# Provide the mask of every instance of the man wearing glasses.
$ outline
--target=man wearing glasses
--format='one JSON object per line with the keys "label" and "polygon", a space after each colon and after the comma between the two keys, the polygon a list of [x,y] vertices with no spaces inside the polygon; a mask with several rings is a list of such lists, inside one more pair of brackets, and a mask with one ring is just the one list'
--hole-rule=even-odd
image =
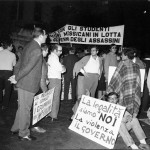
{"label": "man wearing glasses", "polygon": [[59,58],[59,57],[62,53],[62,46],[58,44],[56,44],[52,47],[51,54],[49,56],[48,60],[47,64],[48,62],[48,73],[49,83],[48,88],[51,89],[55,88],[54,93],[53,99],[52,110],[48,116],[52,118],[51,119],[52,121],[57,120],[57,116],[59,111],[60,100],[61,86],[61,74],[65,72],[66,70],[66,68],[60,63]]}

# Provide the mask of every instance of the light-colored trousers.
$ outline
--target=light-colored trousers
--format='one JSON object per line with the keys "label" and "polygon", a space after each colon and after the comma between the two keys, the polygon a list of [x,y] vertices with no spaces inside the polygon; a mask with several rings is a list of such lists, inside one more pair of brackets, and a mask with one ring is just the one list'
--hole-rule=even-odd
{"label": "light-colored trousers", "polygon": [[15,120],[13,125],[11,129],[12,133],[13,132],[19,131],[19,136],[23,137],[26,136],[30,135],[30,129],[29,131],[30,121],[30,112],[32,105],[35,93],[32,93],[19,88],[18,89],[18,111],[17,109]]}
{"label": "light-colored trousers", "polygon": [[86,90],[88,90],[90,93],[91,97],[95,97],[95,93],[98,85],[98,81],[99,75],[97,74],[91,73],[86,74],[88,75],[88,77],[84,77],[84,82],[83,80],[84,84],[84,94],[86,94]]}
{"label": "light-colored trousers", "polygon": [[141,126],[137,118],[133,118],[132,121],[129,121],[125,123],[126,122],[122,122],[120,128],[119,132],[123,140],[128,147],[135,143],[133,139],[129,133],[130,130],[132,129],[136,136],[138,140],[141,140],[146,138],[146,136],[142,128],[141,127]]}
{"label": "light-colored trousers", "polygon": [[51,118],[57,118],[57,117],[59,110],[60,104],[60,100],[61,86],[61,79],[54,79],[50,78],[49,81],[49,85],[48,86],[49,90],[54,88],[55,86],[54,92],[52,106],[52,110],[49,115],[50,115]]}
{"label": "light-colored trousers", "polygon": [[97,74],[88,73],[88,77],[80,76],[78,76],[77,85],[77,95],[78,99],[72,109],[73,110],[73,114],[71,118],[73,119],[79,105],[81,97],[83,96],[81,95],[86,95],[86,90],[88,90],[90,92],[91,96],[91,97],[95,97],[96,87],[97,89],[99,75]]}

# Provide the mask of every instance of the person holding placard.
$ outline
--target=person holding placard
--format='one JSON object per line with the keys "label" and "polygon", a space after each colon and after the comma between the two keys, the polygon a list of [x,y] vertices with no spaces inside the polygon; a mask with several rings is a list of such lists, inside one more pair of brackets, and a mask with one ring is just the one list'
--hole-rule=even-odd
{"label": "person holding placard", "polygon": [[122,62],[120,62],[112,77],[107,90],[106,93],[115,92],[119,94],[120,95],[119,104],[125,107],[126,107],[127,111],[133,116],[131,117],[137,117],[141,103],[141,81],[140,70],[139,65],[138,65],[131,60],[134,58],[134,49],[130,48],[124,48],[122,51]]}
{"label": "person holding placard", "polygon": [[117,67],[118,65],[117,55],[116,54],[117,50],[117,46],[115,44],[111,44],[110,47],[110,51],[106,56],[104,60],[104,66],[105,76],[107,86],[108,84],[108,76],[109,66],[113,66]]}
{"label": "person holding placard", "polygon": [[[136,136],[142,145],[143,144],[147,144],[145,138],[146,140],[146,136],[137,118],[132,116],[128,111],[125,111],[125,113],[120,126],[119,133],[121,136],[123,140],[127,146],[128,147],[132,148],[133,149],[139,149],[137,145],[135,143],[133,139],[129,133],[128,131],[133,130]],[[117,104],[119,101],[119,95],[115,92],[111,92],[107,94],[105,99],[107,99],[105,100],[111,103]]]}

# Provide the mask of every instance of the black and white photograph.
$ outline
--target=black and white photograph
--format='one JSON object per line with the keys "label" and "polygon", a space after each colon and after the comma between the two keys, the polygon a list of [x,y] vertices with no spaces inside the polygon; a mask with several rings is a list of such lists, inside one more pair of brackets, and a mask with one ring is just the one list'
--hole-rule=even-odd
{"label": "black and white photograph", "polygon": [[0,150],[53,150],[62,149],[66,150],[85,149],[117,149],[150,150],[150,0],[0,0]]}

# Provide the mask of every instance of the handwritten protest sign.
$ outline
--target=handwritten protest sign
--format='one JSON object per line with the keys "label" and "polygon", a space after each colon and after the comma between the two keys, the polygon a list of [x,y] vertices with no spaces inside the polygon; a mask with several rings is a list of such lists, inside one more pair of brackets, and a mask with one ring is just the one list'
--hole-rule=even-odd
{"label": "handwritten protest sign", "polygon": [[50,90],[45,93],[42,93],[34,97],[33,110],[33,116],[32,125],[33,125],[43,118],[49,113],[51,112],[52,102],[53,100],[54,88]]}
{"label": "handwritten protest sign", "polygon": [[[114,73],[116,69],[117,68],[113,66],[109,66],[108,77],[108,86]],[[144,85],[145,73],[145,69],[140,69],[141,83],[141,92],[143,92]]]}
{"label": "handwritten protest sign", "polygon": [[125,107],[97,99],[87,96],[83,95],[80,103],[74,118],[69,128],[70,129],[75,132],[91,140],[108,148],[111,149],[114,147],[120,125],[125,109]]}
{"label": "handwritten protest sign", "polygon": [[113,43],[114,44],[118,45],[122,45],[123,43],[124,29],[124,25],[111,27],[90,27],[80,26],[70,25],[66,25],[58,30],[49,34],[49,36],[52,44],[53,43],[66,43],[83,44],[87,44],[104,45],[109,45]]}

